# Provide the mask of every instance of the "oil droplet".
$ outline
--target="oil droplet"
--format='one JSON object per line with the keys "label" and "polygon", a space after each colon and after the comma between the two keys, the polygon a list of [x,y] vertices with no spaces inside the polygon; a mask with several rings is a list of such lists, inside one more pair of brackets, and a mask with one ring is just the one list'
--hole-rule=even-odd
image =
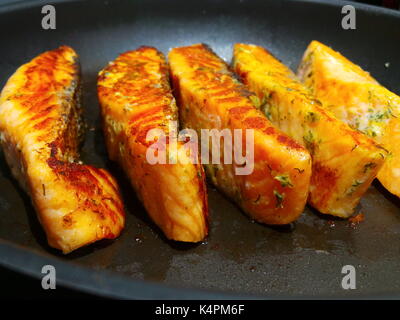
{"label": "oil droplet", "polygon": [[328,224],[330,228],[334,228],[336,226],[335,221],[330,220],[329,219]]}

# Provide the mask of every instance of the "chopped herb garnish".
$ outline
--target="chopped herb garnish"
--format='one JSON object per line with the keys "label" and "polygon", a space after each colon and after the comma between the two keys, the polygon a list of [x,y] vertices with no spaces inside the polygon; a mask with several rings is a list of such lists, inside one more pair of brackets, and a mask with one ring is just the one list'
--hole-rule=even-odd
{"label": "chopped herb garnish", "polygon": [[379,130],[380,128],[375,125],[371,125],[371,126],[366,128],[364,131],[364,133],[371,137],[375,137],[379,134],[376,133],[380,131]]}
{"label": "chopped herb garnish", "polygon": [[293,187],[293,184],[292,184],[290,179],[288,175],[284,174],[283,175],[279,175],[274,177],[274,179],[280,182],[282,187]]}
{"label": "chopped herb garnish", "polygon": [[312,156],[314,153],[316,148],[316,144],[315,139],[313,133],[309,130],[305,136],[303,136],[303,141],[304,139],[305,146],[309,151],[311,154]]}
{"label": "chopped herb garnish", "polygon": [[373,162],[370,162],[365,165],[364,166],[364,173],[365,173],[369,170],[374,168],[378,165],[377,164]]}
{"label": "chopped herb garnish", "polygon": [[282,194],[275,190],[273,192],[276,199],[276,208],[283,208],[283,203],[285,196],[285,194]]}
{"label": "chopped herb garnish", "polygon": [[389,119],[391,115],[391,112],[389,108],[388,110],[387,110],[383,112],[378,112],[370,115],[369,118],[370,120],[374,121],[379,122],[385,119]]}
{"label": "chopped herb garnish", "polygon": [[388,150],[384,147],[381,145],[377,145],[376,147],[383,150],[387,153],[389,154],[390,153],[389,150]]}
{"label": "chopped herb garnish", "polygon": [[270,111],[271,110],[264,110],[264,113],[265,115],[268,119],[269,120],[271,121],[272,119],[272,115]]}
{"label": "chopped herb garnish", "polygon": [[254,107],[260,108],[261,104],[261,102],[259,98],[257,97],[259,96],[255,96],[253,95],[249,97],[249,98],[254,105],[256,106]]}
{"label": "chopped herb garnish", "polygon": [[314,112],[308,112],[305,117],[306,121],[307,121],[311,123],[317,122],[319,119],[318,115]]}
{"label": "chopped herb garnish", "polygon": [[300,173],[303,173],[305,170],[304,169],[294,168],[296,170]]}
{"label": "chopped herb garnish", "polygon": [[356,187],[355,188],[362,184],[364,182],[361,182],[357,180],[352,184],[352,187]]}
{"label": "chopped herb garnish", "polygon": [[348,194],[349,196],[353,194],[358,187],[364,183],[357,180],[354,180],[356,181],[352,184],[350,189],[349,190]]}
{"label": "chopped herb garnish", "polygon": [[256,108],[257,108],[264,112],[264,113],[267,117],[267,118],[271,120],[270,117],[271,117],[271,113],[269,109],[269,99],[270,99],[272,94],[270,93],[264,93],[264,94],[260,101],[260,99],[259,97],[254,95],[250,95],[249,98]]}

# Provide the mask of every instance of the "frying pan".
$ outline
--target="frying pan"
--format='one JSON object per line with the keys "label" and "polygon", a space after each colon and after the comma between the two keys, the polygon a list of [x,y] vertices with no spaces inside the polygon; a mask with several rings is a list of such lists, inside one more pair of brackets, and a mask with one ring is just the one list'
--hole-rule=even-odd
{"label": "frying pan", "polygon": [[[0,6],[0,33],[2,41],[0,56],[0,81],[2,86],[17,67],[42,52],[64,44],[70,45],[80,54],[83,74],[83,102],[88,129],[82,151],[83,162],[109,169],[119,179],[127,211],[127,226],[121,237],[115,241],[103,241],[64,256],[48,246],[29,199],[12,178],[2,155],[0,161],[0,263],[8,268],[39,278],[43,265],[50,264],[56,267],[58,284],[104,296],[120,298],[275,298],[400,297],[400,202],[377,183],[370,187],[357,209],[366,216],[363,222],[354,226],[347,221],[320,214],[308,207],[298,222],[282,227],[269,227],[253,222],[210,185],[209,194],[211,223],[209,237],[201,244],[185,244],[168,241],[147,216],[124,175],[116,165],[108,161],[100,126],[96,87],[96,73],[121,52],[143,45],[155,46],[166,54],[171,47],[205,42],[227,61],[231,58],[232,44],[238,41],[264,45],[285,63],[295,69],[308,43],[314,38],[335,48],[367,70],[392,91],[400,93],[400,12],[352,3],[356,8],[356,30],[342,30],[341,25],[343,1],[246,1],[230,0],[182,1],[178,0],[122,1],[52,1],[56,9],[56,30],[42,30],[41,25],[41,8],[47,1],[22,1]],[[341,285],[344,265],[353,265],[356,270],[356,290],[344,290]]]}

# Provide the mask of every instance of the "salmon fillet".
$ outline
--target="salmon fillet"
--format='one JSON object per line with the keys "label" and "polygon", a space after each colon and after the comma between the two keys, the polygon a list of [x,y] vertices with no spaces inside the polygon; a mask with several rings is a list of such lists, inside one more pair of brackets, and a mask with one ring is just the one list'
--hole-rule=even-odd
{"label": "salmon fillet", "polygon": [[124,226],[124,211],[117,184],[113,177],[105,170],[82,164],[78,160],[78,148],[82,135],[80,95],[80,79],[78,57],[71,47],[63,46],[55,50],[46,52],[19,68],[10,78],[2,91],[0,99],[0,139],[6,160],[11,169],[13,175],[31,198],[47,237],[49,245],[68,253],[80,247],[105,238],[111,239],[117,237]]}
{"label": "salmon fillet", "polygon": [[[199,163],[195,163],[185,149],[184,142],[176,140],[178,132],[171,132],[169,122],[177,120],[177,107],[170,88],[168,69],[164,56],[154,48],[148,47],[142,47],[136,50],[127,52],[122,54],[99,73],[98,84],[98,95],[103,116],[104,130],[109,157],[121,165],[130,179],[132,184],[149,215],[163,231],[167,238],[179,241],[194,242],[202,241],[208,232],[208,210],[204,171]],[[177,150],[176,156],[180,159],[174,163],[151,163],[147,157],[147,152],[154,142],[161,137],[156,136],[150,140],[146,138],[152,129],[158,129],[174,139],[166,139],[164,152],[167,160],[173,154],[172,150]]]}
{"label": "salmon fillet", "polygon": [[346,122],[353,128],[361,131],[382,145],[389,153],[386,160],[377,177],[384,187],[396,196],[400,196],[400,97],[382,86],[367,72],[330,48],[317,41],[312,41],[305,52],[298,71],[299,76],[306,86],[320,99],[325,102],[328,109],[340,119]]}
{"label": "salmon fillet", "polygon": [[[211,163],[205,165],[207,174],[215,186],[233,200],[251,217],[260,222],[268,224],[286,224],[296,220],[303,211],[307,199],[311,169],[310,154],[301,146],[272,125],[254,106],[249,98],[249,93],[243,84],[239,83],[228,69],[226,63],[217,56],[203,43],[190,46],[172,49],[169,54],[170,68],[179,108],[180,118],[184,127],[195,129],[200,137],[202,129],[212,129],[233,131],[237,129],[242,130],[242,143],[245,147],[243,153],[249,152],[251,146],[254,151],[254,167],[250,174],[236,174],[239,162],[223,163],[226,155],[221,151],[219,164]],[[247,129],[254,133],[254,144],[247,147],[244,140]]]}
{"label": "salmon fillet", "polygon": [[316,100],[300,82],[296,80],[295,75],[264,48],[255,45],[235,44],[234,49],[233,67],[235,71],[256,95],[254,99],[257,105],[271,121],[275,125],[299,143],[306,147],[310,153],[313,161],[309,203],[322,213],[329,214],[345,218],[352,214],[361,197],[370,185],[384,161],[384,150],[371,139],[359,132],[352,129],[324,108],[320,101]]}

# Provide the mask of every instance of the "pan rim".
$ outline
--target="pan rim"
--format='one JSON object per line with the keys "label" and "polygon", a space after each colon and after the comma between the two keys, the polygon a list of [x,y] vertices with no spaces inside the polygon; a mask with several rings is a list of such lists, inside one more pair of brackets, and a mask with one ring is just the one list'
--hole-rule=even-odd
{"label": "pan rim", "polygon": [[[34,268],[39,265],[50,264],[62,265],[63,272],[57,276],[58,283],[66,287],[106,297],[125,299],[236,299],[240,300],[253,299],[344,299],[400,299],[400,293],[355,294],[349,293],[344,296],[326,295],[312,296],[282,294],[264,295],[243,295],[239,293],[224,292],[208,289],[177,287],[149,281],[137,280],[106,270],[99,271],[72,262],[60,260],[55,257],[18,245],[6,240],[0,239],[0,265],[15,271],[40,279],[40,270]],[[315,4],[331,7],[338,7],[347,4],[353,5],[357,9],[367,12],[396,18],[400,18],[400,11],[349,1],[335,0],[289,0],[296,3]],[[0,14],[15,11],[31,9],[49,2],[45,0],[34,0],[30,1],[16,0],[0,5]],[[77,271],[82,272],[84,276],[88,276],[90,281],[69,281],[68,274],[74,275]],[[51,4],[90,2],[90,0],[54,0]],[[35,263],[24,268],[17,262],[22,256]],[[103,278],[103,287],[99,287],[99,277]],[[17,254],[13,256],[7,255],[12,251]],[[121,287],[110,284],[119,284]]]}
{"label": "pan rim", "polygon": [[[288,0],[292,2],[311,4],[318,4],[326,6],[335,7],[346,5],[351,5],[356,8],[362,9],[366,11],[380,14],[389,15],[400,19],[400,11],[388,8],[375,6],[373,5],[355,2],[356,1],[332,0]],[[10,0],[6,3],[0,4],[0,14],[12,11],[29,9],[37,7],[40,5],[48,4],[48,1],[44,0],[32,0],[28,1],[24,0]],[[90,2],[93,0],[53,0],[51,4],[73,3],[86,2]]]}
{"label": "pan rim", "polygon": [[[150,281],[140,280],[133,280],[126,276],[117,274],[107,270],[98,271],[85,266],[60,260],[50,255],[39,252],[34,249],[29,249],[6,240],[0,239],[0,266],[13,270],[40,280],[43,275],[39,272],[44,265],[51,265],[55,267],[57,271],[57,284],[72,289],[81,291],[98,296],[116,299],[166,300],[195,300],[199,299],[210,300],[307,300],[311,299],[316,300],[339,300],[343,299],[362,300],[370,299],[383,300],[393,299],[394,300],[400,299],[400,294],[387,293],[367,294],[362,294],[350,293],[343,296],[335,295],[302,295],[272,294],[260,295],[242,294],[231,292],[210,289],[192,288],[173,286]],[[22,268],[19,262],[22,258],[25,262],[30,260],[30,264]],[[83,275],[79,280],[75,278],[77,274]],[[12,251],[13,255],[8,255]]]}

